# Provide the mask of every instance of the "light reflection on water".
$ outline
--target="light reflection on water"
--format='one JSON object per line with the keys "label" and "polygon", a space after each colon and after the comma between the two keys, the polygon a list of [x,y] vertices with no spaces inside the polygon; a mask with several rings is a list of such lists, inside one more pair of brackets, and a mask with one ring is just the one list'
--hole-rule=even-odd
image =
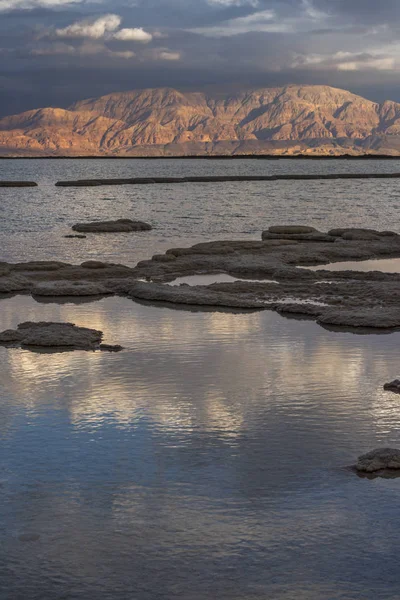
{"label": "light reflection on water", "polygon": [[351,270],[364,272],[375,271],[390,273],[400,273],[400,258],[394,258],[390,259],[379,259],[359,261],[348,261],[332,263],[324,265],[310,267],[306,267],[315,271],[321,269],[332,271],[342,271]]}
{"label": "light reflection on water", "polygon": [[[400,414],[397,395],[382,392],[382,384],[398,375],[400,334],[362,336],[327,332],[314,323],[283,318],[271,312],[180,311],[137,304],[127,299],[109,298],[86,304],[38,304],[25,296],[0,301],[0,331],[24,320],[63,320],[104,330],[106,342],[123,344],[126,350],[118,354],[83,352],[36,354],[25,350],[0,348],[2,366],[0,418],[0,567],[2,586],[8,598],[50,598],[123,600],[127,598],[242,599],[398,598],[400,576],[397,566],[399,481],[361,480],[344,469],[362,451],[381,445],[399,445]],[[24,541],[24,535],[40,536],[37,541]]]}
{"label": "light reflection on water", "polygon": [[186,284],[191,286],[204,285],[209,285],[215,283],[230,283],[238,281],[256,282],[271,283],[279,283],[276,281],[264,279],[245,279],[231,276],[227,274],[223,273],[218,273],[216,274],[208,274],[185,276],[179,277],[172,281],[168,282],[169,285],[178,286],[182,284]]}

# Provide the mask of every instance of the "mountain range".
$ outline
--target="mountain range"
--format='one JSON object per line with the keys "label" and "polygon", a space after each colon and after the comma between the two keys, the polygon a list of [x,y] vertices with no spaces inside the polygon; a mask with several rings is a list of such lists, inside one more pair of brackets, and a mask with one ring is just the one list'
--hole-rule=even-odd
{"label": "mountain range", "polygon": [[308,154],[314,155],[367,154],[400,155],[400,104],[392,101],[376,103],[347,91],[326,86],[308,86],[291,85],[280,88],[255,89],[234,94],[208,94],[200,92],[185,93],[169,88],[149,89],[118,93],[80,101],[66,109],[50,107],[37,109],[0,119],[0,156],[77,156],[81,155],[118,156],[158,156],[264,154],[285,155]]}

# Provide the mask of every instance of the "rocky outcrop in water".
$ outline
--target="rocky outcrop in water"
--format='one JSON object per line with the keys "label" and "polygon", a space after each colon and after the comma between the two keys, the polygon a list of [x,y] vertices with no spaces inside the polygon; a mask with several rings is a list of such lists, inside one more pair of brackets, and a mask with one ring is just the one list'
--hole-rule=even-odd
{"label": "rocky outcrop in water", "polygon": [[[10,187],[14,188],[19,187],[17,188],[24,187],[37,187],[38,184],[36,182],[28,181],[1,181],[0,179],[0,187]],[[1,136],[1,131],[0,134]]]}
{"label": "rocky outcrop in water", "polygon": [[360,472],[369,473],[373,473],[387,469],[392,470],[400,470],[400,449],[384,448],[379,448],[360,456],[356,465],[355,464],[355,469]]}
{"label": "rocky outcrop in water", "polygon": [[86,233],[104,233],[127,232],[133,232],[148,231],[152,229],[150,224],[140,221],[135,221],[128,219],[118,219],[120,220],[99,222],[81,223],[76,224],[71,228],[75,231]]}
{"label": "rocky outcrop in water", "polygon": [[[223,307],[234,309],[274,310],[284,315],[296,314],[312,318],[326,328],[342,327],[362,333],[379,329],[391,330],[400,327],[400,273],[365,272],[351,271],[310,270],[297,267],[349,260],[360,260],[383,257],[400,257],[400,236],[395,233],[367,230],[368,239],[346,239],[344,235],[361,230],[338,229],[325,233],[306,226],[289,225],[269,228],[268,233],[275,238],[260,240],[224,240],[196,244],[188,248],[170,248],[166,253],[141,262],[134,268],[91,260],[75,265],[54,261],[33,262],[12,264],[0,263],[0,293],[30,293],[38,299],[55,298],[60,302],[67,297],[88,299],[107,294],[118,294],[142,301],[167,302],[176,306]],[[168,286],[169,282],[181,276],[224,273],[244,280],[198,286]],[[300,239],[317,235],[320,239]],[[329,243],[322,240],[329,236]]]}
{"label": "rocky outcrop in water", "polygon": [[83,327],[79,327],[70,323],[38,322],[25,322],[18,325],[17,330],[7,330],[0,333],[0,344],[14,344],[29,347],[38,347],[53,348],[66,347],[76,349],[81,349],[92,350],[98,348],[104,334],[100,331]]}
{"label": "rocky outcrop in water", "polygon": [[79,327],[71,323],[41,322],[25,322],[18,325],[16,330],[6,330],[0,333],[0,345],[12,346],[15,347],[21,346],[29,349],[39,348],[56,350],[58,349],[87,350],[99,350],[111,352],[119,352],[124,348],[119,345],[102,344],[103,335],[102,331],[84,327]]}
{"label": "rocky outcrop in water", "polygon": [[384,386],[384,390],[389,391],[400,394],[400,379],[396,379],[391,382],[386,383]]}

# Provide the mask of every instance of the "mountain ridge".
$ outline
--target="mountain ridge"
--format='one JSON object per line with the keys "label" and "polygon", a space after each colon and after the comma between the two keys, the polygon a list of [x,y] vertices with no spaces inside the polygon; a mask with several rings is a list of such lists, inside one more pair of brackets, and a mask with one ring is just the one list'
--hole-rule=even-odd
{"label": "mountain ridge", "polygon": [[79,101],[64,109],[45,107],[6,117],[0,118],[0,155],[59,156],[91,155],[109,156],[137,156],[266,154],[281,155],[308,154],[312,155],[377,154],[400,155],[400,104],[389,100],[379,104],[347,91],[327,86],[307,85],[289,85],[278,88],[257,88],[233,94],[215,95],[198,92],[181,92],[172,88],[157,88],[115,93]]}

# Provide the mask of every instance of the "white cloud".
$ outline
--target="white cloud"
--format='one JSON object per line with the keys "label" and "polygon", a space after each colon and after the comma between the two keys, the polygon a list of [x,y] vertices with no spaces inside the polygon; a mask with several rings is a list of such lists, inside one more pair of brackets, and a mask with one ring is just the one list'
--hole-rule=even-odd
{"label": "white cloud", "polygon": [[132,51],[109,51],[108,54],[114,57],[118,58],[127,59],[127,60],[135,57],[135,53]]}
{"label": "white cloud", "polygon": [[31,55],[38,56],[43,56],[64,55],[71,55],[76,53],[76,48],[72,46],[62,43],[56,43],[49,46],[43,47],[35,48],[31,50]]}
{"label": "white cloud", "polygon": [[81,0],[0,0],[0,12],[18,10],[31,10],[37,8],[56,8],[58,7],[81,2]]}
{"label": "white cloud", "polygon": [[55,30],[56,36],[62,38],[83,38],[100,39],[104,37],[106,33],[115,31],[121,25],[121,17],[114,14],[107,14],[93,20],[87,19],[76,22],[64,28]]}
{"label": "white cloud", "polygon": [[388,70],[390,71],[397,70],[399,66],[394,56],[380,54],[366,53],[355,53],[344,51],[339,51],[331,55],[322,54],[296,55],[291,65],[293,69],[305,69],[309,68],[340,71],[355,71],[376,70],[381,71]]}
{"label": "white cloud", "polygon": [[177,61],[181,59],[181,54],[180,52],[176,52],[164,50],[158,54],[158,58],[161,60],[172,61]]}
{"label": "white cloud", "polygon": [[113,58],[126,59],[131,59],[135,57],[135,53],[131,51],[115,51],[111,50],[101,43],[96,43],[88,42],[76,47],[62,43],[54,43],[47,46],[31,50],[31,55],[36,56],[55,56],[59,55],[70,56],[96,56],[101,55]]}
{"label": "white cloud", "polygon": [[207,3],[212,6],[230,7],[235,6],[246,6],[246,5],[250,6],[255,7],[259,5],[259,0],[207,0]]}
{"label": "white cloud", "polygon": [[385,58],[372,58],[368,60],[364,61],[354,61],[339,63],[336,68],[340,71],[351,71],[372,70],[376,70],[380,71],[385,70],[393,71],[396,67],[395,59],[392,57],[387,57]]}
{"label": "white cloud", "polygon": [[251,32],[289,32],[293,31],[293,24],[289,21],[278,20],[275,11],[267,9],[245,16],[227,20],[216,26],[212,26],[201,28],[195,28],[190,31],[212,37],[226,37]]}
{"label": "white cloud", "polygon": [[146,43],[150,42],[153,38],[152,34],[149,33],[143,30],[143,28],[123,28],[118,31],[113,35],[113,39],[124,41],[132,41]]}

